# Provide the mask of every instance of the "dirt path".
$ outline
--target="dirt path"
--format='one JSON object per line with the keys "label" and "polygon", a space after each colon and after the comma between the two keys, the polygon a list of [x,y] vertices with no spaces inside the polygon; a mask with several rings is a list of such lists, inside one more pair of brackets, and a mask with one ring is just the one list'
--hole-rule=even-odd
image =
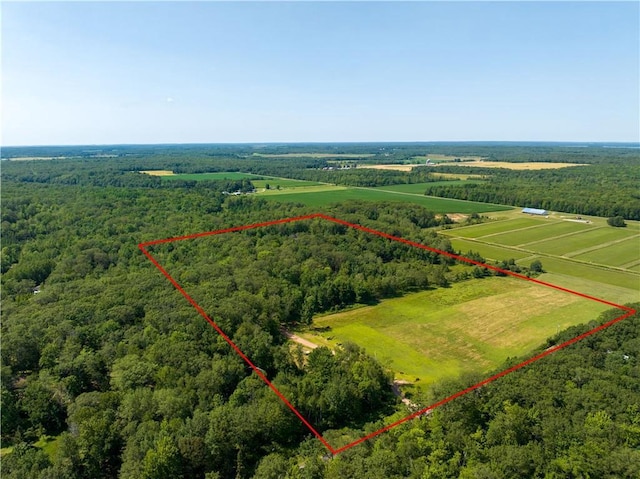
{"label": "dirt path", "polygon": [[411,401],[405,397],[400,388],[400,386],[412,384],[410,382],[402,380],[394,380],[392,384],[392,389],[394,394],[401,399],[402,403],[406,405],[410,410],[418,410],[419,406]]}
{"label": "dirt path", "polygon": [[285,336],[286,337],[291,340],[301,345],[310,349],[314,349],[318,347],[318,345],[312,342],[298,336],[284,329],[282,331]]}

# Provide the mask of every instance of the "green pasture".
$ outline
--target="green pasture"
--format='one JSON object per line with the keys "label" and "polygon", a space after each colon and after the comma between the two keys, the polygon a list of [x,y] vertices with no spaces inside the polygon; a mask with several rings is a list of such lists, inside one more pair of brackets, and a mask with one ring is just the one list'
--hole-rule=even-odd
{"label": "green pasture", "polygon": [[380,191],[374,188],[343,188],[339,190],[334,189],[327,191],[324,185],[315,190],[311,189],[304,193],[295,191],[285,195],[272,194],[263,198],[275,201],[283,201],[300,203],[315,207],[323,207],[335,203],[341,203],[349,201],[393,201],[418,204],[427,208],[436,213],[482,213],[492,211],[503,211],[512,209],[512,207],[459,200],[424,196],[385,191]]}
{"label": "green pasture", "polygon": [[640,236],[631,237],[623,241],[607,246],[589,251],[585,253],[573,256],[576,259],[606,265],[621,266],[627,264],[640,256]]}
{"label": "green pasture", "polygon": [[506,248],[499,245],[488,244],[481,242],[457,238],[450,238],[450,241],[455,250],[460,251],[463,255],[468,252],[471,251],[478,253],[485,258],[490,260],[499,261],[513,258],[517,260],[530,257],[531,253],[523,251]]}
{"label": "green pasture", "polygon": [[262,176],[266,179],[251,180],[253,185],[257,188],[266,188],[266,185],[269,185],[271,189],[276,189],[278,186],[282,188],[293,188],[315,186],[319,186],[323,184],[316,182],[283,178],[270,177],[266,177]]}
{"label": "green pasture", "polygon": [[533,260],[538,259],[542,262],[544,270],[550,272],[578,278],[584,278],[596,283],[615,286],[628,289],[636,292],[640,291],[640,277],[637,273],[605,268],[594,265],[587,264],[562,258],[541,255],[527,258],[523,263],[528,264]]}
{"label": "green pasture", "polygon": [[541,218],[519,217],[521,218],[502,220],[470,226],[459,227],[442,232],[446,235],[467,238],[478,238],[489,235],[511,231],[518,229],[547,224],[549,224],[548,220]]}
{"label": "green pasture", "polygon": [[500,244],[512,246],[521,245],[526,248],[529,244],[572,233],[580,233],[585,232],[597,227],[591,224],[562,221],[543,224],[498,234],[490,237],[482,237],[481,240],[487,240]]}
{"label": "green pasture", "polygon": [[536,243],[535,248],[536,251],[553,255],[572,255],[580,254],[581,250],[591,248],[598,245],[636,235],[634,231],[621,228],[604,227],[589,230],[583,233],[560,238],[552,239]]}
{"label": "green pasture", "polygon": [[296,198],[303,195],[310,194],[315,194],[345,190],[347,189],[347,187],[341,186],[329,185],[307,186],[287,187],[289,188],[275,189],[275,183],[272,189],[260,191],[256,194],[260,197],[271,200],[279,198],[282,201],[291,201],[300,202],[296,200],[289,200],[292,196]]}
{"label": "green pasture", "polygon": [[262,178],[262,176],[254,175],[249,173],[235,172],[215,172],[213,173],[181,174],[160,176],[161,179],[169,181],[178,180],[202,181],[203,180],[234,180],[258,178]]}
{"label": "green pasture", "polygon": [[622,304],[640,301],[640,287],[633,288],[625,287],[604,283],[596,279],[592,279],[587,276],[579,276],[562,273],[551,272],[540,275],[537,279],[584,294],[611,302],[617,304]]}
{"label": "green pasture", "polygon": [[335,347],[339,344],[348,341],[358,344],[396,373],[396,378],[407,380],[419,386],[470,371],[486,372],[498,367],[506,358],[525,355],[544,342],[546,338],[565,328],[592,319],[607,306],[570,294],[515,278],[490,278],[455,283],[451,287],[416,293],[384,301],[380,304],[315,318],[312,326],[299,334],[311,341]]}

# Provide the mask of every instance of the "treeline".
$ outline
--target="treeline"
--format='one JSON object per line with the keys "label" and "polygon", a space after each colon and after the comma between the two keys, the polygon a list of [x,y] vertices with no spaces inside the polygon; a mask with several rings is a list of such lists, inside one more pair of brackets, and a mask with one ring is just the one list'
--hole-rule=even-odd
{"label": "treeline", "polygon": [[[259,155],[303,155],[307,153],[306,161],[317,159],[317,153],[327,159],[379,163],[397,163],[419,155],[438,154],[455,157],[476,156],[484,157],[494,161],[524,162],[535,161],[597,164],[638,159],[638,143],[615,143],[610,145],[598,143],[487,142],[410,142],[374,143],[309,143],[255,144],[192,144],[158,145],[49,146],[27,147],[3,147],[2,158],[18,158],[23,157],[40,158],[97,159],[101,161],[122,158],[156,157],[169,159],[200,158],[218,159],[229,158],[255,158]],[[339,156],[347,154],[350,158]]]}
{"label": "treeline", "polygon": [[425,194],[429,195],[476,201],[546,209],[571,213],[606,217],[621,216],[626,219],[640,220],[640,194],[637,189],[640,182],[640,161],[611,165],[607,164],[549,170],[522,171],[495,169],[483,169],[479,172],[476,168],[450,167],[446,171],[486,174],[489,181],[474,183],[443,185],[427,187]]}
{"label": "treeline", "polygon": [[113,158],[107,159],[78,159],[16,162],[12,161],[3,163],[2,176],[4,180],[30,183],[99,186],[156,188],[213,187],[221,182],[181,180],[164,181],[159,177],[142,174],[137,172],[153,169],[166,169],[177,173],[243,172],[258,175],[282,177],[352,186],[372,187],[399,184],[428,182],[437,180],[426,167],[416,168],[409,172],[389,170],[357,169],[338,169],[328,170],[331,164],[325,160],[297,158],[284,159],[272,158],[255,158],[239,159],[235,158],[215,159],[208,157],[193,158],[186,155],[178,160],[172,157]]}

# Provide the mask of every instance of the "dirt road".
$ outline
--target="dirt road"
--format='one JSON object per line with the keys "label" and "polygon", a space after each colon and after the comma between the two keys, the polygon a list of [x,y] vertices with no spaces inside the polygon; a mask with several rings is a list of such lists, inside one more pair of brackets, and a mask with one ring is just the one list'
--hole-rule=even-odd
{"label": "dirt road", "polygon": [[288,331],[283,329],[282,331],[285,336],[289,339],[305,347],[310,349],[314,349],[318,347],[318,345],[296,335]]}

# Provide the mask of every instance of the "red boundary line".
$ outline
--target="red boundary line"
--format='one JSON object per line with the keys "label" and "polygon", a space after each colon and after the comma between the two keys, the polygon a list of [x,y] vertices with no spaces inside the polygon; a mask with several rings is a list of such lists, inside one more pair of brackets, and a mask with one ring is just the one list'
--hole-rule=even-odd
{"label": "red boundary line", "polygon": [[[275,393],[285,404],[322,443],[334,455],[342,452],[414,418],[420,416],[457,398],[475,390],[506,375],[602,330],[636,313],[634,309],[529,277],[434,248],[323,214],[316,213],[307,215],[235,227],[188,235],[151,241],[138,244],[139,248],[162,274],[166,277],[197,311],[223,338],[232,348]],[[610,321],[594,328],[559,345],[550,348],[537,355],[481,381],[442,400],[407,416],[344,446],[334,449],[323,437],[297,410],[267,378],[265,374],[259,369],[221,329],[180,285],[160,264],[147,249],[148,246],[221,234],[293,222],[315,218],[319,218],[369,233],[394,241],[404,243],[417,248],[429,251],[525,280],[617,308],[627,312]]]}

